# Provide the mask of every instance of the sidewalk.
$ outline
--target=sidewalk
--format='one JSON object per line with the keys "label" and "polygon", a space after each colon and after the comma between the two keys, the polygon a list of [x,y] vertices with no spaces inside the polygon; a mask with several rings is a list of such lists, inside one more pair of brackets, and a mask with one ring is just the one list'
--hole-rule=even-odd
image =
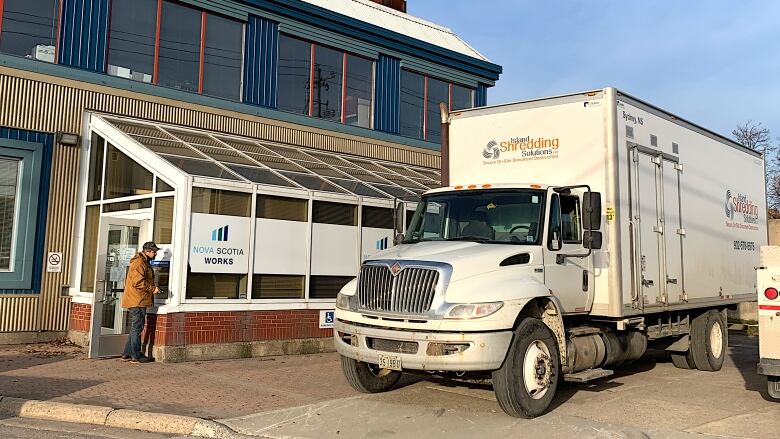
{"label": "sidewalk", "polygon": [[84,348],[66,344],[49,343],[30,345],[0,346],[0,395],[20,398],[102,406],[197,417],[208,419],[232,418],[265,411],[305,405],[357,395],[343,379],[336,353],[183,363],[165,363],[131,364],[116,359],[88,360]]}

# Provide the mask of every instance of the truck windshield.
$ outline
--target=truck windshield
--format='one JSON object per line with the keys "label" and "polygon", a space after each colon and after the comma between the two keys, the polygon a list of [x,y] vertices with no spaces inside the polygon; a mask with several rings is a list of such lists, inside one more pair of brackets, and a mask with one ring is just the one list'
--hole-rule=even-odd
{"label": "truck windshield", "polygon": [[454,241],[458,240],[488,243],[513,244],[538,244],[540,240],[540,226],[542,219],[544,199],[544,191],[536,190],[480,190],[476,191],[452,192],[431,195],[423,198],[419,204],[405,236],[404,243],[413,243],[423,241]]}

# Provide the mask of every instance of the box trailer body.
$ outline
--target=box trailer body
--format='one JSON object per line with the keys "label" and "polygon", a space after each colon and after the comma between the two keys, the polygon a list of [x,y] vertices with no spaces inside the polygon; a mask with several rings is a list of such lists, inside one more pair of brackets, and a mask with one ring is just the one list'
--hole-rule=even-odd
{"label": "box trailer body", "polygon": [[[364,260],[358,278],[345,286],[337,297],[333,339],[347,379],[358,391],[375,392],[391,389],[404,370],[463,376],[468,373],[491,377],[499,404],[509,415],[531,417],[545,412],[560,380],[583,382],[610,375],[610,368],[642,357],[650,341],[668,352],[675,367],[713,371],[721,369],[727,346],[725,308],[755,298],[755,274],[760,248],[767,240],[763,155],[612,88],[575,94],[442,114],[442,187],[423,194],[405,234],[393,246]],[[403,229],[403,203],[396,210],[396,231]]]}
{"label": "box trailer body", "polygon": [[690,308],[754,300],[754,269],[759,263],[759,247],[767,242],[764,167],[762,155],[611,88],[579,94],[458,112],[451,115],[449,155],[450,186],[489,183],[535,183],[559,186],[585,184],[603,196],[604,248],[595,252],[588,269],[595,279],[587,299],[565,313],[586,312],[594,316],[627,317],[660,310]]}

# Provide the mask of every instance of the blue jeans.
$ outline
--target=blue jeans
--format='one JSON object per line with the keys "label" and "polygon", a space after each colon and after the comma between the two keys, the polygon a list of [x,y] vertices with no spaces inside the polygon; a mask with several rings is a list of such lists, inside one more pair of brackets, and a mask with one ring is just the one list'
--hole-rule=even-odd
{"label": "blue jeans", "polygon": [[128,309],[131,319],[130,330],[128,339],[124,349],[123,355],[128,356],[134,359],[139,359],[143,356],[142,353],[141,334],[144,328],[145,323],[146,309],[145,307],[133,307]]}

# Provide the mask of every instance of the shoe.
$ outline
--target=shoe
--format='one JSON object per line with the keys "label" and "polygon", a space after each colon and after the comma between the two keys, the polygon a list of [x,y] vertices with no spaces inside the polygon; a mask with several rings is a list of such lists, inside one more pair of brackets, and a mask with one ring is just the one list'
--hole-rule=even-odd
{"label": "shoe", "polygon": [[128,355],[122,355],[120,359],[122,360],[120,361],[130,361],[132,357]]}
{"label": "shoe", "polygon": [[148,357],[144,356],[143,356],[136,359],[134,358],[130,359],[130,363],[136,364],[141,363],[148,363],[153,361]]}

